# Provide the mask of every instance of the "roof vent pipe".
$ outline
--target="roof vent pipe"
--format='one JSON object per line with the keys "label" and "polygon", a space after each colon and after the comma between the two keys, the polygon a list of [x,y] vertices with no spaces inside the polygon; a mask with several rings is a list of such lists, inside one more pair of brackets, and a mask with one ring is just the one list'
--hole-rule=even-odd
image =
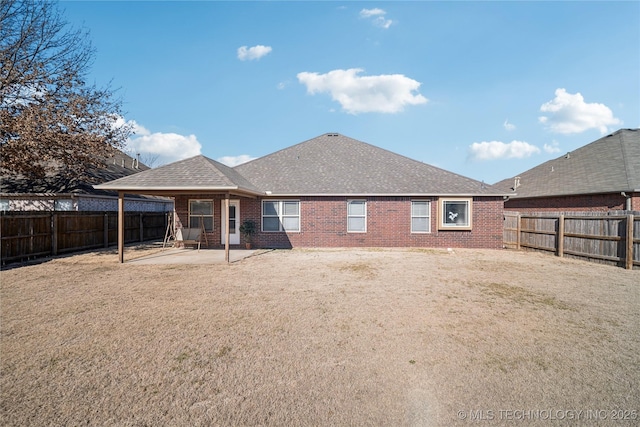
{"label": "roof vent pipe", "polygon": [[514,186],[512,188],[513,191],[515,192],[520,185],[520,177],[518,176],[514,178]]}

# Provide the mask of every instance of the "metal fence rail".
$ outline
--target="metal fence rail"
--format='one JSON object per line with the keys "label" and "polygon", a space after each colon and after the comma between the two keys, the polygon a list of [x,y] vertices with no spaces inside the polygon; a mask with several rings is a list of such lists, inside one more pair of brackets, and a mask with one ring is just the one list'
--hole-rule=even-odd
{"label": "metal fence rail", "polygon": [[515,212],[505,212],[504,231],[504,246],[508,248],[523,249],[551,252],[561,257],[567,256],[624,267],[630,269],[640,265],[640,215],[627,212],[615,213],[608,215],[589,213],[551,214],[522,214]]}
{"label": "metal fence rail", "polygon": [[[0,256],[2,264],[23,261],[39,257],[55,255],[90,249],[105,248],[117,244],[117,212],[98,213],[94,212],[7,212],[0,215]],[[166,230],[167,214],[160,212],[125,212],[125,243],[139,242],[163,238]]]}

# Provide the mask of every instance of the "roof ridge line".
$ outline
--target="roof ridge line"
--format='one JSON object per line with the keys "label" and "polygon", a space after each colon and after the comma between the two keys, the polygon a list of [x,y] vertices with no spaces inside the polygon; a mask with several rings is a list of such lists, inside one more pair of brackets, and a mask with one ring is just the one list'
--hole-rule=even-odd
{"label": "roof ridge line", "polygon": [[220,162],[215,161],[215,160],[201,154],[198,156],[205,160],[206,167],[210,168],[217,176],[221,178],[229,184],[232,185],[238,185],[232,180],[224,173],[220,170],[216,164],[212,163],[213,162],[217,163],[221,165],[226,166]]}
{"label": "roof ridge line", "polygon": [[336,132],[326,132],[303,141],[290,146],[285,147],[275,151],[253,159],[247,162],[236,165],[232,169],[236,170],[237,167],[243,166],[264,158],[269,157],[286,150],[291,149],[298,146],[316,139],[329,134],[336,134],[340,136],[345,136]]}

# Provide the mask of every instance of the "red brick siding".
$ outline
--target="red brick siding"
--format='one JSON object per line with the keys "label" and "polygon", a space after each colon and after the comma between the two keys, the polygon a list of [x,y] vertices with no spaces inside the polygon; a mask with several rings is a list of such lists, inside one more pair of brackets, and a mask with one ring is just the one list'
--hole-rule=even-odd
{"label": "red brick siding", "polygon": [[[535,198],[512,199],[505,202],[505,210],[526,213],[538,211],[561,211],[565,212],[576,211],[600,211],[605,212],[611,210],[626,210],[626,198],[619,193],[610,193],[608,194],[578,195],[574,196]],[[632,196],[632,210],[636,210],[640,209],[640,194],[637,193]]]}
{"label": "red brick siding", "polygon": [[[254,237],[253,242],[256,247],[439,247],[502,248],[503,218],[503,201],[501,197],[477,197],[473,199],[472,213],[473,229],[469,231],[457,230],[438,230],[438,205],[437,198],[420,198],[420,200],[431,200],[431,233],[423,234],[411,233],[411,197],[374,197],[358,198],[367,200],[367,233],[347,233],[347,200],[352,199],[345,197],[301,197],[291,199],[300,201],[301,227],[300,232],[261,232],[261,199],[240,198],[240,220],[253,219],[258,225],[258,232]],[[214,199],[214,231],[208,234],[210,246],[220,245],[221,195],[176,196],[176,215],[186,226],[188,219],[188,199]]]}
{"label": "red brick siding", "polygon": [[640,193],[633,193],[632,198],[632,205],[631,210],[636,211],[640,211]]}

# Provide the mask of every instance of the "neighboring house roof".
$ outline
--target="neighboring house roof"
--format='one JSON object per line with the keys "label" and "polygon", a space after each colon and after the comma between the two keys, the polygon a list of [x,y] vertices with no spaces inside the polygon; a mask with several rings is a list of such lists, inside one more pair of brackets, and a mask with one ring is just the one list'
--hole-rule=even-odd
{"label": "neighboring house roof", "polygon": [[20,175],[3,174],[0,184],[0,193],[5,194],[87,194],[112,195],[112,193],[94,189],[93,184],[113,180],[150,169],[149,167],[119,150],[114,149],[112,156],[105,160],[104,167],[98,168],[92,168],[87,171],[87,176],[81,179],[69,179],[62,174],[52,173],[41,179],[26,178]]}
{"label": "neighboring house roof", "polygon": [[423,195],[458,194],[462,195],[497,194],[496,190],[480,182],[403,156],[369,144],[331,132],[238,166],[234,168],[257,186],[276,195]]}
{"label": "neighboring house roof", "polygon": [[140,173],[95,186],[99,189],[106,189],[123,191],[161,193],[180,191],[234,191],[257,195],[264,193],[233,169],[223,164],[201,155],[179,161]]}
{"label": "neighboring house roof", "polygon": [[211,190],[221,191],[237,189],[256,195],[292,196],[319,195],[504,195],[484,183],[459,175],[335,133],[323,135],[238,166],[230,168],[203,156],[198,156],[98,186],[96,188],[138,192],[167,190],[180,191]]}
{"label": "neighboring house roof", "polygon": [[[546,162],[514,177],[498,182],[493,186],[503,191],[513,193],[511,199],[620,192],[640,192],[640,129],[622,129],[555,159]],[[517,180],[520,184],[514,189]]]}

